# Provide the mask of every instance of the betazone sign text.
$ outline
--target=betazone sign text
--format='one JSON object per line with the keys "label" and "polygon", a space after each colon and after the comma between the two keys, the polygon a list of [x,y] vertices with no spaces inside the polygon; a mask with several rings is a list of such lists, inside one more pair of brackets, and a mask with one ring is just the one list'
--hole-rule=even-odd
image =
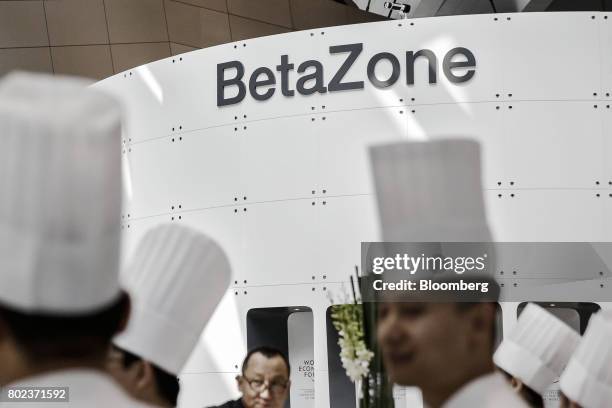
{"label": "betazone sign text", "polygon": [[[346,81],[345,77],[355,62],[359,59],[363,49],[363,43],[329,46],[330,55],[346,54],[345,60],[327,83],[325,81],[325,72],[323,64],[317,60],[307,60],[297,65],[297,73],[302,74],[293,85],[289,78],[289,74],[296,67],[290,60],[288,55],[281,55],[279,64],[274,68],[280,76],[280,82],[273,70],[267,67],[259,67],[253,71],[248,81],[244,78],[245,70],[244,65],[237,60],[217,64],[217,106],[233,105],[242,101],[248,91],[255,100],[264,101],[274,96],[279,83],[282,95],[286,97],[294,97],[296,90],[300,95],[364,89],[364,81]],[[370,83],[377,88],[386,88],[395,84],[400,78],[400,60],[395,54],[388,52],[381,52],[373,55],[367,63],[367,77]],[[456,84],[468,81],[475,75],[476,59],[474,55],[468,48],[456,47],[449,50],[444,56],[442,66],[444,74],[449,81]],[[405,51],[406,79],[407,86],[415,84],[415,63],[419,58],[427,61],[429,84],[437,84],[438,70],[438,57],[432,50],[422,49],[418,51]],[[391,73],[387,78],[380,78],[376,73],[376,67],[383,60],[391,64]],[[226,90],[231,87],[238,91],[234,96],[226,97]]]}

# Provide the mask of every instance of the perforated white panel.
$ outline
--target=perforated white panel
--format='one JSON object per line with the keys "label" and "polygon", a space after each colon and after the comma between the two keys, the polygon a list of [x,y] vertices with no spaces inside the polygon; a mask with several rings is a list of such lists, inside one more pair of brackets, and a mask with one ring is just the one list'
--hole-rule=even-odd
{"label": "perforated white panel", "polygon": [[[147,229],[163,222],[182,223],[208,233],[227,250],[234,272],[231,288],[190,361],[182,380],[183,394],[181,406],[206,406],[234,396],[233,376],[246,351],[246,315],[252,307],[308,306],[313,310],[316,408],[329,407],[325,317],[332,293],[336,302],[351,291],[347,281],[360,261],[360,241],[378,240],[379,234],[367,146],[396,140],[425,140],[446,137],[473,137],[481,143],[484,193],[491,226],[498,241],[612,241],[612,79],[612,20],[607,13],[529,13],[446,17],[385,22],[302,31],[217,46],[161,60],[106,79],[95,86],[116,95],[124,103],[128,116],[123,130],[128,198],[122,220],[125,233],[124,256],[128,256]],[[287,75],[290,90],[296,91],[297,78],[314,71],[296,72],[305,60],[320,60],[325,88],[349,54],[330,54],[330,46],[362,43],[362,52],[345,75],[344,82],[364,81],[364,89],[284,97],[277,68],[284,54],[293,66]],[[237,104],[217,107],[217,64],[240,60],[244,67],[245,98]],[[452,83],[443,68],[444,56],[453,47],[465,47],[473,53],[476,63],[474,78],[462,83]],[[376,88],[368,78],[367,69],[371,56],[385,51],[398,58],[398,81],[386,88]],[[248,81],[254,70],[266,66],[275,74],[276,90],[267,101],[257,101],[248,92]],[[409,66],[406,52],[430,49],[435,55],[436,84],[429,84],[428,59],[421,57],[414,64],[414,84],[407,84]],[[376,64],[373,75],[384,81],[394,72],[388,59]],[[513,323],[515,308],[504,308],[504,324]],[[236,88],[229,87],[227,96],[236,95]],[[236,74],[234,70],[226,71],[227,79]]]}

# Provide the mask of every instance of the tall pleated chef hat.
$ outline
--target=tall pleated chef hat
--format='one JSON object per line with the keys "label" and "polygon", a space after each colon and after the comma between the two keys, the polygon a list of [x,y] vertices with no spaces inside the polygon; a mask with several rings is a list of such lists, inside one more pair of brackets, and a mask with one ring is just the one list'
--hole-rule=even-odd
{"label": "tall pleated chef hat", "polygon": [[494,361],[496,365],[514,377],[518,378],[526,385],[541,395],[560,377],[570,358],[580,342],[580,335],[561,320],[538,305],[530,303],[523,310],[514,329],[505,336],[494,355]]}
{"label": "tall pleated chef hat", "polygon": [[87,82],[79,79],[38,74],[15,73],[6,76],[0,83],[0,212],[0,303],[23,312],[54,315],[80,315],[99,310],[114,301],[120,295],[119,276],[121,194],[121,140],[120,131],[121,111],[117,102],[105,94],[86,87]]}
{"label": "tall pleated chef hat", "polygon": [[383,240],[389,242],[486,242],[492,240],[487,223],[481,183],[480,160],[480,149],[477,142],[467,139],[447,139],[422,142],[406,141],[370,147],[370,153],[379,211]]}
{"label": "tall pleated chef hat", "polygon": [[132,312],[127,329],[113,340],[117,346],[153,363],[170,373],[178,375],[194,349],[203,330],[229,285],[231,276],[230,263],[223,250],[215,241],[201,233],[183,226],[165,224],[148,231],[140,242],[128,267],[122,275],[122,282],[133,298]]}
{"label": "tall pleated chef hat", "polygon": [[586,408],[609,408],[612,401],[612,311],[601,311],[591,317],[588,327],[577,349],[571,358],[560,380],[561,391],[571,400]]}

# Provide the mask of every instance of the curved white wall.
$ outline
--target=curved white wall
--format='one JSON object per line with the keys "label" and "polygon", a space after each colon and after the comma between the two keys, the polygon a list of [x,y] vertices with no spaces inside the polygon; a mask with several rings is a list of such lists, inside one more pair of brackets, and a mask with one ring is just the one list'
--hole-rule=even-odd
{"label": "curved white wall", "polygon": [[[386,140],[471,136],[482,142],[485,195],[492,227],[498,241],[610,241],[612,237],[612,58],[612,13],[529,13],[447,17],[383,22],[290,33],[209,48],[154,62],[101,81],[97,86],[118,96],[125,104],[129,114],[124,131],[124,153],[129,199],[124,213],[128,254],[146,230],[161,222],[185,223],[212,235],[226,248],[234,267],[234,282],[183,376],[183,406],[201,407],[234,394],[233,377],[245,351],[246,312],[253,307],[310,306],[314,314],[317,408],[329,406],[328,395],[325,312],[330,303],[328,293],[339,294],[359,259],[359,242],[377,240],[378,228],[366,146]],[[245,66],[245,79],[258,67],[269,67],[281,81],[276,68],[284,53],[295,66],[289,77],[294,90],[298,65],[307,60],[321,60],[326,85],[345,60],[346,54],[330,54],[329,46],[363,43],[363,51],[346,76],[345,81],[364,81],[364,89],[284,97],[279,85],[270,100],[257,102],[248,94],[240,104],[217,107],[217,64],[238,60]],[[475,76],[465,83],[451,83],[442,71],[442,58],[454,47],[467,47],[476,56]],[[368,60],[378,52],[390,52],[400,60],[400,77],[393,86],[378,90],[366,76]],[[406,52],[430,48],[438,57],[438,84],[429,85],[426,60],[417,60],[414,86],[406,85]],[[383,80],[390,75],[390,64],[383,61],[377,66],[376,75]]]}

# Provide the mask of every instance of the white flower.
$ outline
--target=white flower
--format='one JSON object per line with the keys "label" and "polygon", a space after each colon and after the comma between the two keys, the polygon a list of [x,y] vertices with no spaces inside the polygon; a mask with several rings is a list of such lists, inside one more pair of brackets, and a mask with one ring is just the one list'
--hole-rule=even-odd
{"label": "white flower", "polygon": [[360,305],[352,304],[334,306],[332,316],[334,327],[338,330],[339,336],[338,343],[341,349],[340,355],[343,366],[350,379],[355,382],[367,376],[369,372],[369,364],[374,355],[374,353],[367,349],[364,339],[362,319],[362,310]]}

